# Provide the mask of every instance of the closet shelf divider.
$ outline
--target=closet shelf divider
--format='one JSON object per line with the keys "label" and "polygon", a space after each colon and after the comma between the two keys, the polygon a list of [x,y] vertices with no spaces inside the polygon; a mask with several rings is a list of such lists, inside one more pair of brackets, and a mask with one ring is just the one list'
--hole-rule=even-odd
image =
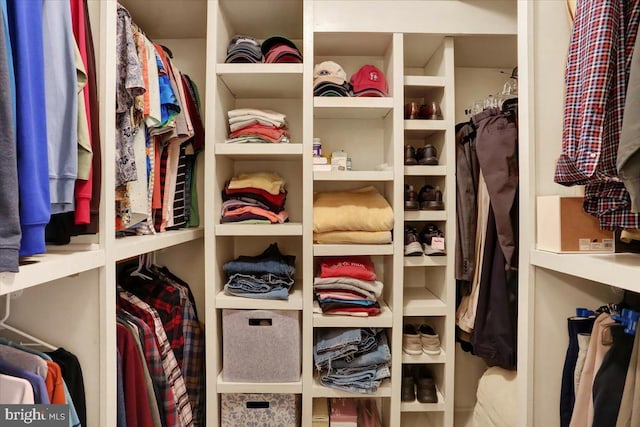
{"label": "closet shelf divider", "polygon": [[394,174],[392,170],[386,171],[318,171],[314,172],[314,180],[319,181],[375,181],[373,182],[393,181],[394,177]]}
{"label": "closet shelf divider", "polygon": [[267,224],[239,224],[227,223],[225,224],[216,224],[214,228],[215,234],[217,236],[301,236],[303,232],[303,228],[302,223]]}
{"label": "closet shelf divider", "polygon": [[445,210],[437,211],[421,210],[416,211],[404,211],[404,217],[405,221],[447,221],[447,213]]}
{"label": "closet shelf divider", "polygon": [[448,121],[444,120],[404,120],[404,129],[411,131],[445,131],[448,129],[449,125]]}
{"label": "closet shelf divider", "polygon": [[313,103],[314,107],[314,118],[319,119],[329,118],[340,119],[380,119],[385,117],[390,114],[394,106],[394,99],[391,97],[314,97]]}
{"label": "closet shelf divider", "polygon": [[448,314],[448,308],[446,303],[436,296],[426,288],[410,287],[405,287],[403,295],[404,300],[403,309],[404,316],[444,316]]}
{"label": "closet shelf divider", "polygon": [[426,76],[412,75],[408,75],[404,77],[404,86],[417,87],[435,87],[444,88],[446,84],[446,78],[441,76]]}
{"label": "closet shelf divider", "polygon": [[356,244],[314,244],[314,256],[346,256],[369,255],[393,255],[393,243],[389,244],[374,245]]}
{"label": "closet shelf divider", "polygon": [[215,154],[219,157],[227,157],[233,160],[276,160],[280,159],[285,160],[299,160],[303,153],[303,144],[296,143],[286,144],[231,144],[217,143],[215,146]]}
{"label": "closet shelf divider", "polygon": [[198,227],[196,228],[189,228],[178,230],[173,230],[153,235],[129,236],[116,239],[115,244],[116,261],[118,261],[147,253],[156,251],[200,239],[204,236],[204,227]]}
{"label": "closet shelf divider", "polygon": [[253,383],[231,382],[227,382],[223,380],[223,371],[221,371],[217,378],[217,393],[263,393],[286,394],[298,394],[302,393],[302,378],[296,382],[268,383]]}
{"label": "closet shelf divider", "polygon": [[281,300],[265,300],[250,298],[246,298],[227,295],[222,291],[219,292],[216,297],[216,308],[221,309],[237,309],[260,310],[302,310],[303,306],[302,290],[298,289],[295,286],[289,295],[289,299],[287,301]]}
{"label": "closet shelf divider", "polygon": [[404,166],[404,176],[447,176],[447,166],[445,165],[430,166],[424,165],[418,166]]}
{"label": "closet shelf divider", "polygon": [[405,256],[403,261],[405,267],[442,267],[447,265],[447,256],[428,256]]}
{"label": "closet shelf divider", "polygon": [[303,64],[250,64],[222,63],[216,65],[216,73],[222,81],[236,98],[302,98],[302,86]]}

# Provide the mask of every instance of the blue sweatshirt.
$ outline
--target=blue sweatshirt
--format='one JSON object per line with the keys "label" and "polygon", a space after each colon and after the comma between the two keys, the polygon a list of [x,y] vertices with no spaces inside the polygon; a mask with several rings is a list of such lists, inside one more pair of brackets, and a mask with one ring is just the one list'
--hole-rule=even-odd
{"label": "blue sweatshirt", "polygon": [[25,256],[46,252],[44,235],[45,227],[50,218],[50,206],[47,135],[45,96],[45,83],[43,41],[42,0],[7,0],[8,22],[13,54],[16,91],[16,138],[17,148],[20,222],[22,235],[20,255]]}

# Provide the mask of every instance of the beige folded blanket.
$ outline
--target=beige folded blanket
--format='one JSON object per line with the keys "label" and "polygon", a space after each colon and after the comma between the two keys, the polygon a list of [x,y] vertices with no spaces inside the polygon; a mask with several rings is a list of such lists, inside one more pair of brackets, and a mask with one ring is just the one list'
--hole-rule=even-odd
{"label": "beige folded blanket", "polygon": [[361,231],[330,231],[332,232],[318,233],[314,233],[314,242],[321,244],[387,244],[392,242],[392,236],[390,231],[377,231],[373,232]]}
{"label": "beige folded blanket", "polygon": [[261,189],[273,195],[277,195],[284,190],[285,182],[283,178],[278,174],[274,172],[253,172],[251,173],[242,173],[232,178],[229,184],[229,189],[238,189],[250,187]]}
{"label": "beige folded blanket", "polygon": [[314,206],[313,210],[314,218],[314,232],[319,233],[334,231],[369,231],[373,232],[390,231],[393,227],[394,218],[392,208],[382,195],[372,185],[356,190],[318,193],[314,195]]}

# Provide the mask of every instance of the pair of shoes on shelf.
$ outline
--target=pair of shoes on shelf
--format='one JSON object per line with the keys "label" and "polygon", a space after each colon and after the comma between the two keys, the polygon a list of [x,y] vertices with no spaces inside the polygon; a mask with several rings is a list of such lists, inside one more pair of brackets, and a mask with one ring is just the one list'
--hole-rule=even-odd
{"label": "pair of shoes on shelf", "polygon": [[442,120],[443,116],[439,102],[436,101],[432,101],[421,105],[416,102],[411,102],[405,105],[405,119],[409,120],[413,120],[417,119],[422,120]]}
{"label": "pair of shoes on shelf", "polygon": [[413,185],[409,185],[405,184],[404,201],[404,210],[419,210],[420,206],[418,200],[418,194],[415,190]]}
{"label": "pair of shoes on shelf", "polygon": [[425,144],[425,146],[420,148],[416,151],[414,147],[410,145],[405,145],[404,164],[407,165],[438,165],[438,154],[436,148],[431,144]]}
{"label": "pair of shoes on shelf", "polygon": [[411,226],[405,226],[404,253],[405,256],[419,256],[423,255],[436,256],[441,256],[446,255],[444,240],[444,236],[441,230],[434,223],[427,223],[419,234],[417,229]]}
{"label": "pair of shoes on shelf", "polygon": [[421,365],[403,365],[401,388],[401,401],[406,402],[411,402],[417,399],[421,403],[437,403],[438,401],[435,383],[433,378],[425,366]]}
{"label": "pair of shoes on shelf", "polygon": [[438,186],[434,187],[430,185],[424,185],[421,189],[418,195],[418,198],[420,206],[420,210],[444,210],[444,205],[442,192]]}
{"label": "pair of shoes on shelf", "polygon": [[418,326],[413,324],[405,324],[403,330],[403,343],[402,348],[404,353],[411,355],[419,355],[423,353],[429,355],[436,356],[441,353],[441,345],[439,336],[430,325],[424,324]]}

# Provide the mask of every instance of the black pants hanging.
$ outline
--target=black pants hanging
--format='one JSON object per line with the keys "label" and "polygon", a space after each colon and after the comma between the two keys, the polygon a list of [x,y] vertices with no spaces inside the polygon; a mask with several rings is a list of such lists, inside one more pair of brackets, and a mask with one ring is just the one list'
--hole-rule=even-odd
{"label": "black pants hanging", "polygon": [[560,427],[568,427],[570,423],[575,402],[574,373],[577,361],[579,349],[578,340],[578,334],[585,333],[591,333],[593,326],[594,318],[568,318],[568,328],[569,340],[562,377],[560,403]]}

